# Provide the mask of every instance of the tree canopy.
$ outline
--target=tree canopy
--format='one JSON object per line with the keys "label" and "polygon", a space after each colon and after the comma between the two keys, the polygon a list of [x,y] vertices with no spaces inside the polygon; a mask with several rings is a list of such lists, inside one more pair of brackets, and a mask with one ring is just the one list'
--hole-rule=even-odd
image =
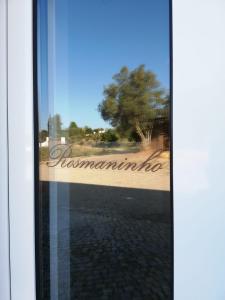
{"label": "tree canopy", "polygon": [[119,73],[114,75],[113,78],[114,82],[104,88],[104,100],[99,104],[98,109],[103,119],[119,130],[125,132],[135,130],[139,136],[143,144],[150,144],[155,119],[162,117],[166,114],[166,110],[168,106],[168,96],[166,97],[165,93],[155,75],[152,71],[146,70],[144,65],[141,65],[135,69],[130,71],[126,66],[122,68]]}

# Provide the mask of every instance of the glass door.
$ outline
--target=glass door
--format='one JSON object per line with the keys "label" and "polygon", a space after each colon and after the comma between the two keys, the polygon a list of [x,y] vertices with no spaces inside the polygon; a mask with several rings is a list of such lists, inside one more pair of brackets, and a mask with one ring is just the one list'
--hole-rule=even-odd
{"label": "glass door", "polygon": [[170,0],[99,0],[95,1],[85,0],[37,0],[35,4],[36,17],[35,35],[36,55],[35,59],[36,93],[36,184],[36,258],[38,299],[138,299],[165,300],[172,299],[173,289],[173,236],[171,180],[171,138],[170,17]]}
{"label": "glass door", "polygon": [[[224,299],[224,225],[224,160],[221,154],[225,151],[224,132],[224,71],[225,36],[223,32],[225,16],[224,2],[173,0],[173,56],[174,85],[172,102],[170,34],[171,28],[169,4],[166,0],[120,0],[69,0],[24,0],[16,1],[0,0],[0,242],[0,299],[8,300],[63,299],[173,299],[173,230],[175,234],[175,300]],[[171,107],[174,102],[174,147],[171,151]],[[171,159],[172,154],[175,158],[173,170]],[[172,191],[172,172],[174,176],[174,186]],[[174,228],[172,215],[174,203]]]}

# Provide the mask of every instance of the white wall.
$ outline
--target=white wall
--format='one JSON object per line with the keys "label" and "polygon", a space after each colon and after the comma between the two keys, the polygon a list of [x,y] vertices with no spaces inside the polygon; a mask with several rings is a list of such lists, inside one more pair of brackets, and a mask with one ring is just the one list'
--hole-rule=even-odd
{"label": "white wall", "polygon": [[175,227],[175,300],[225,300],[225,294],[225,177],[225,91],[225,0],[173,0],[174,67],[174,199]]}

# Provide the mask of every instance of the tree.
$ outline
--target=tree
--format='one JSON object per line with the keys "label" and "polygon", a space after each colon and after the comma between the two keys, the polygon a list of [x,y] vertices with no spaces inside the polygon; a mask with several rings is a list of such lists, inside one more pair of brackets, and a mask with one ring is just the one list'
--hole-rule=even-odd
{"label": "tree", "polygon": [[112,126],[117,128],[119,131],[128,132],[136,131],[141,140],[143,147],[147,146],[151,143],[152,133],[154,125],[154,121],[158,118],[162,116],[165,106],[164,92],[156,78],[156,76],[153,72],[146,70],[144,65],[140,65],[139,67],[131,71],[126,67],[122,68],[119,73],[113,76],[113,83],[104,88],[104,100],[99,104],[98,109],[102,117],[105,121],[109,121]]}
{"label": "tree", "polygon": [[77,135],[79,129],[78,128],[77,124],[73,121],[72,123],[71,121],[68,129],[68,135],[69,137],[73,137]]}
{"label": "tree", "polygon": [[45,142],[47,137],[48,137],[48,131],[46,130],[41,130],[39,133],[39,142],[41,143]]}
{"label": "tree", "polygon": [[62,131],[62,127],[61,116],[59,114],[55,114],[55,115],[51,117],[52,116],[49,116],[48,123],[48,127],[49,137],[56,138],[62,137],[61,136]]}
{"label": "tree", "polygon": [[70,122],[69,128],[78,128],[78,127],[76,123],[77,122],[71,121],[73,122]]}
{"label": "tree", "polygon": [[108,142],[114,142],[118,141],[119,137],[116,131],[112,129],[107,129],[101,136],[101,141]]}
{"label": "tree", "polygon": [[84,134],[87,135],[92,135],[93,133],[93,132],[92,128],[91,128],[87,126],[85,126],[84,129]]}

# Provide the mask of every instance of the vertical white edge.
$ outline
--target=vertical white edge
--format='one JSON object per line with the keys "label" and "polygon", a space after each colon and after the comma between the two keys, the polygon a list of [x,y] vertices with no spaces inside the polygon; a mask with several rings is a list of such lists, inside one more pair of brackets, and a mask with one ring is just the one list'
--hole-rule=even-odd
{"label": "vertical white edge", "polygon": [[8,3],[8,104],[9,116],[8,120],[9,128],[9,192],[10,214],[10,247],[11,269],[11,286],[12,300],[35,300],[35,238],[34,205],[34,150],[33,141],[34,137],[33,128],[33,72],[32,29],[33,25],[32,20],[32,0],[10,0]]}
{"label": "vertical white edge", "polygon": [[174,258],[175,266],[175,300],[225,300],[225,287],[224,283],[225,273],[225,178],[224,172],[225,168],[225,62],[225,0],[173,0],[173,101],[174,177],[174,214],[175,254]]}
{"label": "vertical white edge", "polygon": [[0,287],[0,299],[9,300],[10,298],[10,269],[9,246],[9,230],[8,207],[8,150],[7,127],[7,4],[6,0],[0,0],[0,268],[1,272]]}

